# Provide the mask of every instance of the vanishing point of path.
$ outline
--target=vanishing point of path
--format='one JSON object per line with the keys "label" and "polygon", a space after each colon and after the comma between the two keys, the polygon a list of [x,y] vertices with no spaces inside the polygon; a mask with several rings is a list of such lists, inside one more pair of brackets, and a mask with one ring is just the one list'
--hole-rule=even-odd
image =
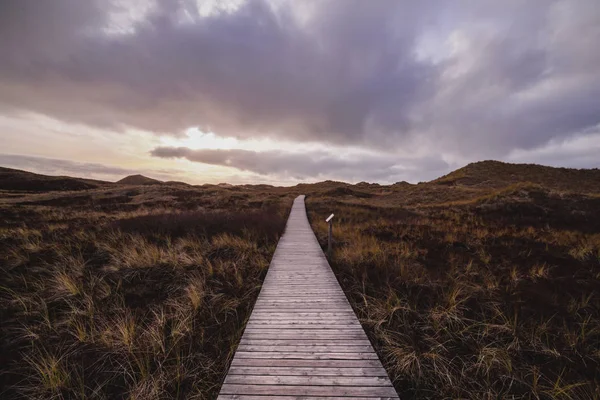
{"label": "vanishing point of path", "polygon": [[218,399],[318,398],[377,398],[398,399],[397,394],[334,275],[308,222],[304,202],[304,196],[299,196],[294,202],[285,231],[277,246],[261,291],[232,362],[230,369],[222,387]]}

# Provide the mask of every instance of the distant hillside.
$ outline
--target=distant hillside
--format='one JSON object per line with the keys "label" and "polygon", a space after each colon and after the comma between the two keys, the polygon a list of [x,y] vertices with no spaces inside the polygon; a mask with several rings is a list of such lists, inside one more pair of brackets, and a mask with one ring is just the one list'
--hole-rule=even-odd
{"label": "distant hillside", "polygon": [[[351,189],[350,187],[337,187],[332,189],[324,191],[322,195],[335,197],[344,196],[352,196],[358,198],[370,198],[374,196],[373,194],[360,191]],[[360,184],[353,187],[357,188],[361,188]]]}
{"label": "distant hillside", "polygon": [[177,181],[168,181],[163,183],[167,184],[165,185],[178,186],[193,186],[185,182]]}
{"label": "distant hillside", "polygon": [[531,164],[514,164],[495,161],[483,161],[470,164],[430,182],[437,185],[460,186],[478,188],[501,188],[515,184],[528,182],[541,185],[549,189],[582,192],[600,192],[600,169],[582,169],[560,168]]}
{"label": "distant hillside", "polygon": [[124,178],[116,182],[117,184],[138,185],[147,185],[162,184],[162,182],[158,180],[154,179],[138,174],[136,175],[131,175]]}
{"label": "distant hillside", "polygon": [[103,186],[110,185],[109,182],[87,179],[75,178],[63,176],[48,176],[15,169],[0,167],[0,190],[9,190],[33,192],[58,191],[77,191],[97,188]]}
{"label": "distant hillside", "polygon": [[[228,183],[196,185],[196,187],[213,188],[224,190],[231,190],[239,187],[249,190],[276,190],[281,193],[292,193],[361,199],[372,198],[372,201],[380,201],[389,204],[427,204],[468,199],[518,184],[529,183],[541,186],[546,189],[579,193],[600,193],[600,169],[580,169],[560,168],[531,164],[513,164],[496,161],[483,161],[469,164],[435,180],[417,185],[404,182],[398,182],[389,186],[363,182],[355,184],[329,180],[310,184],[304,183],[289,187],[277,187],[263,184],[247,185],[232,185]],[[13,169],[0,167],[0,190],[10,190],[36,192],[53,191],[77,191],[113,185],[111,182],[62,176],[49,176]],[[120,180],[116,184],[129,185],[193,186],[186,183],[173,181],[165,182],[138,174],[128,176]]]}
{"label": "distant hillside", "polygon": [[240,187],[253,190],[270,190],[274,188],[275,188],[275,186],[266,184],[242,184],[244,185],[240,185]]}
{"label": "distant hillside", "polygon": [[322,182],[310,183],[300,183],[292,187],[300,190],[317,191],[326,190],[330,190],[342,187],[355,186],[348,183],[337,181],[327,180]]}

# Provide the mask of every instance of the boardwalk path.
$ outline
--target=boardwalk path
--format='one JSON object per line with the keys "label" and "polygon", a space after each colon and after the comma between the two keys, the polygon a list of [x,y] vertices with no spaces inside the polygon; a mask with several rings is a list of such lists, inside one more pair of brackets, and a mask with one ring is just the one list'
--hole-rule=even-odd
{"label": "boardwalk path", "polygon": [[219,399],[267,399],[271,396],[279,398],[309,397],[364,398],[397,398],[397,394],[337,281],[320,247],[308,221],[304,204],[304,196],[299,196],[295,201],[288,220],[285,233],[279,241],[263,286],[219,395]]}

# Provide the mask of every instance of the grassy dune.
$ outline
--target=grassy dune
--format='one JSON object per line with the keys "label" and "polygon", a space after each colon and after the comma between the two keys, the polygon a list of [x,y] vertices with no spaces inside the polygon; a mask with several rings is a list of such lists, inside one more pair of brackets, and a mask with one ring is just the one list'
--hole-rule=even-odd
{"label": "grassy dune", "polygon": [[295,195],[306,194],[310,221],[322,245],[326,246],[326,216],[335,212],[333,269],[403,399],[600,399],[600,172],[487,162],[467,166],[434,181],[415,185],[401,182],[391,185],[360,183],[355,185],[330,181],[291,187],[211,185],[193,186],[178,182],[162,183],[135,176],[124,184],[37,175],[0,168],[0,398],[198,399],[215,398],[258,292]]}
{"label": "grassy dune", "polygon": [[[510,182],[505,188],[478,184],[447,188],[447,180],[441,184],[401,185],[397,188],[371,186],[354,189],[368,195],[316,193],[307,200],[311,223],[322,245],[326,245],[326,216],[335,212],[333,268],[402,398],[407,399],[600,399],[600,212],[600,196],[595,192],[580,193],[550,188],[540,183]],[[596,188],[600,179],[580,187]],[[399,197],[406,199],[401,203],[394,201]]]}
{"label": "grassy dune", "polygon": [[291,196],[250,190],[210,188],[181,188],[176,186],[136,187],[131,186],[89,191],[41,194],[5,192],[0,196],[0,319],[0,398],[97,398],[116,399],[214,398],[258,293],[269,262],[285,223],[291,204]]}

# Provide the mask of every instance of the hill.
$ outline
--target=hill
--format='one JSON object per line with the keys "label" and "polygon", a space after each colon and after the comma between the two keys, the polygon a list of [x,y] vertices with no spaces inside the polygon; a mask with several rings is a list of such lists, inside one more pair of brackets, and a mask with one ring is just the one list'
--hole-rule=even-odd
{"label": "hill", "polygon": [[531,183],[540,185],[549,189],[580,192],[600,192],[600,169],[582,169],[560,168],[531,164],[514,164],[497,161],[483,161],[469,164],[429,183],[442,185],[487,188],[500,188],[520,183]]}
{"label": "hill", "polygon": [[111,183],[97,180],[85,179],[62,176],[50,176],[38,174],[21,170],[0,167],[0,190],[7,190],[33,192],[60,191],[75,191],[93,189],[108,185]]}
{"label": "hill", "polygon": [[[329,262],[402,398],[460,398],[467,399],[518,398],[597,399],[600,376],[600,206],[599,171],[486,161],[468,165],[431,182],[384,185],[328,181],[287,187],[264,185],[187,185],[134,175],[113,183],[66,177],[52,177],[0,167],[0,384],[5,398],[93,397],[120,398],[133,393],[142,398],[188,397],[189,392],[215,397],[254,303],[294,196],[305,193],[311,225],[324,249],[328,240],[327,216],[334,212],[333,249]],[[140,381],[122,379],[149,374]],[[51,388],[42,374],[52,374]]]}
{"label": "hill", "polygon": [[[531,164],[514,164],[497,161],[482,161],[469,164],[437,179],[416,185],[401,181],[391,185],[368,184],[364,182],[353,184],[331,180],[307,184],[303,183],[290,187],[276,187],[269,185],[233,185],[222,183],[218,185],[206,184],[197,187],[228,189],[274,190],[278,192],[305,194],[309,196],[323,196],[360,202],[368,202],[372,204],[391,206],[414,206],[430,204],[444,204],[467,201],[498,193],[510,195],[510,191],[534,186],[547,191],[584,194],[600,193],[600,169],[582,169],[560,168]],[[64,176],[49,176],[13,169],[0,167],[0,190],[8,190],[32,192],[67,191],[76,191],[100,188],[115,185],[110,182]],[[128,176],[115,183],[122,185],[192,186],[183,182],[165,182],[137,174]]]}
{"label": "hill", "polygon": [[[437,179],[416,185],[403,182],[387,185],[364,183],[352,184],[331,180],[313,183],[303,183],[290,187],[276,187],[269,185],[233,185],[222,183],[218,185],[206,184],[197,187],[228,189],[242,188],[256,190],[274,190],[278,192],[305,194],[309,196],[326,196],[364,202],[369,199],[369,203],[391,206],[406,206],[432,204],[445,204],[449,202],[468,201],[479,197],[522,186],[538,186],[547,191],[554,191],[576,193],[600,193],[600,169],[582,169],[560,168],[531,164],[514,164],[497,161],[482,161],[469,164]],[[35,192],[85,190],[114,184],[109,182],[62,176],[49,176],[7,168],[0,168],[0,190],[11,190]],[[122,185],[192,186],[182,182],[165,182],[137,174],[126,177],[115,183]]]}
{"label": "hill", "polygon": [[[293,195],[278,195],[266,190],[249,191],[239,186],[231,188],[202,188],[175,183],[135,186],[108,183],[103,187],[83,192],[31,192],[0,190],[0,399],[94,398],[119,399],[133,396],[141,399],[190,398],[215,399],[231,358],[231,349],[236,347],[257,296],[280,235],[284,230]],[[1,182],[35,182],[37,190],[64,180],[2,169]],[[84,181],[67,177],[69,188]],[[136,177],[125,182],[149,182]]]}
{"label": "hill", "polygon": [[[599,399],[600,365],[600,215],[600,170],[585,170],[485,161],[470,164],[436,180],[415,185],[400,183],[379,188],[362,184],[316,191],[306,199],[311,226],[324,249],[328,246],[329,228],[324,218],[335,213],[332,254],[327,259],[402,399],[433,399],[446,398],[477,399]],[[359,193],[370,193],[371,197],[361,198]]]}
{"label": "hill", "polygon": [[150,185],[161,184],[164,182],[138,174],[134,175],[131,175],[124,178],[116,182],[117,184],[138,185]]}

